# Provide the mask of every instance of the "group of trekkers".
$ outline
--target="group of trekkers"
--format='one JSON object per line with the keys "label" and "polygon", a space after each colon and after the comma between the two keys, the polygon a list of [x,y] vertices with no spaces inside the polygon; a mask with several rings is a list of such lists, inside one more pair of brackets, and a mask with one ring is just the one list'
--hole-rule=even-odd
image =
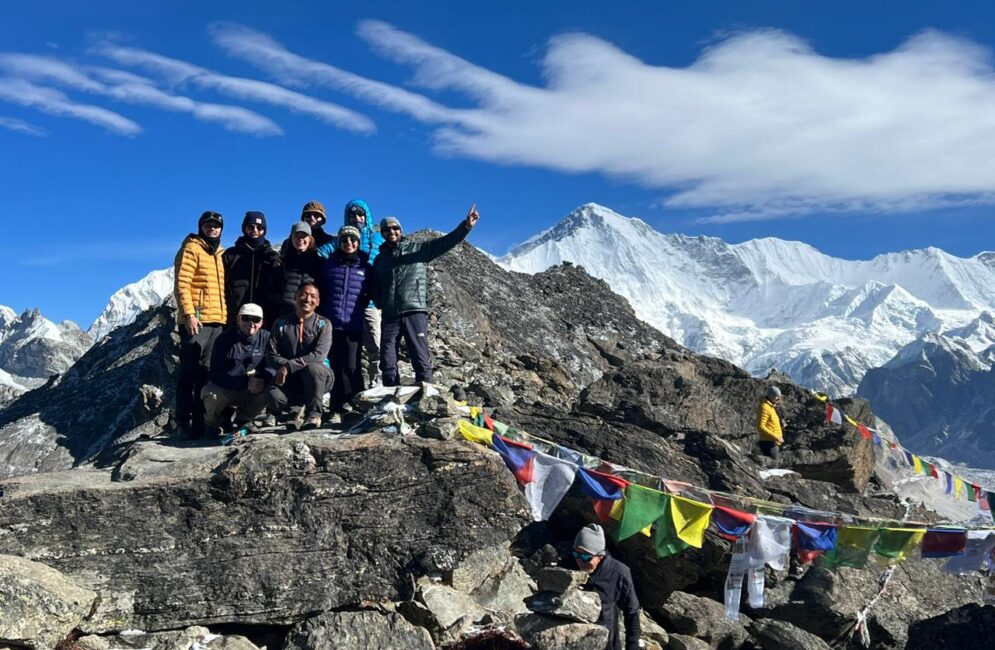
{"label": "group of trekkers", "polygon": [[[224,217],[210,210],[199,216],[197,231],[186,236],[174,262],[174,286],[180,342],[173,427],[180,438],[218,438],[226,441],[254,430],[255,422],[268,409],[270,418],[287,416],[290,429],[314,429],[348,411],[350,399],[367,387],[399,385],[398,352],[403,338],[418,383],[432,383],[433,372],[428,340],[428,299],[427,264],[465,239],[480,217],[474,205],[452,233],[422,242],[404,237],[399,220],[388,215],[375,228],[369,204],[356,198],[345,205],[342,227],[328,231],[326,210],[319,201],[309,201],[278,250],[267,238],[268,224],[263,212],[246,211],[238,240],[228,249],[221,247]],[[324,408],[324,394],[330,392],[328,410]]]}

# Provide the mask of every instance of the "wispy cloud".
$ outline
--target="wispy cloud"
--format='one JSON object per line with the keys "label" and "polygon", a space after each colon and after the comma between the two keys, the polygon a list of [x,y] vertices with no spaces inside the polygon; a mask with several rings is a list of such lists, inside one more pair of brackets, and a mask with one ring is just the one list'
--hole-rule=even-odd
{"label": "wispy cloud", "polygon": [[236,25],[222,24],[212,27],[212,37],[225,51],[248,61],[285,83],[329,85],[434,126],[436,151],[506,164],[535,166],[567,172],[596,172],[625,177],[668,192],[668,207],[707,209],[713,222],[780,218],[812,212],[913,211],[945,205],[995,201],[995,75],[989,51],[972,42],[931,30],[914,36],[894,50],[862,58],[847,59],[824,56],[792,34],[771,30],[734,34],[706,47],[696,61],[685,67],[651,66],[602,40],[585,34],[564,34],[551,39],[540,63],[544,81],[541,86],[526,85],[473,63],[380,21],[363,21],[357,31],[380,55],[415,69],[411,84],[429,91],[458,91],[476,103],[472,109],[454,109],[414,92],[366,79],[290,52],[270,37]]}
{"label": "wispy cloud", "polygon": [[47,131],[43,128],[15,118],[0,116],[0,128],[2,128],[17,132],[39,137],[43,137],[47,135]]}
{"label": "wispy cloud", "polygon": [[59,90],[36,85],[24,79],[11,77],[0,77],[0,100],[36,109],[42,112],[58,116],[76,118],[100,126],[120,135],[133,136],[141,132],[142,128],[135,122],[113,111],[97,106],[75,102]]}
{"label": "wispy cloud", "polygon": [[250,110],[237,106],[200,102],[187,97],[170,94],[156,87],[152,80],[124,71],[92,66],[82,66],[51,57],[16,53],[0,53],[0,69],[5,70],[8,74],[35,82],[49,83],[111,98],[121,102],[151,106],[165,110],[188,113],[198,120],[220,124],[228,130],[263,136],[282,134],[280,127],[269,119]]}
{"label": "wispy cloud", "polygon": [[312,116],[336,127],[359,133],[371,133],[376,130],[373,122],[367,117],[350,109],[266,82],[221,74],[190,63],[145,50],[108,43],[104,43],[93,48],[93,52],[108,58],[122,65],[141,68],[159,75],[171,86],[193,86],[214,91],[236,98],[278,106],[296,113]]}

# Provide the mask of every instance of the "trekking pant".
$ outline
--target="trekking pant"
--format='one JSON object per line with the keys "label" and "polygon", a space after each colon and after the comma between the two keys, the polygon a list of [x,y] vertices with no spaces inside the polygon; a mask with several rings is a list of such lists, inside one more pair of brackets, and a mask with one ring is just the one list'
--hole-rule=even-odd
{"label": "trekking pant", "polygon": [[281,411],[288,403],[301,404],[305,405],[307,413],[322,413],[322,397],[328,390],[331,380],[331,371],[323,362],[309,363],[303,368],[288,375],[283,387],[275,386],[271,387],[267,393],[268,403],[275,413]]}
{"label": "trekking pant", "polygon": [[380,368],[384,386],[397,386],[400,382],[400,375],[398,369],[398,356],[400,337],[404,337],[408,354],[415,372],[416,381],[432,382],[433,374],[428,339],[428,316],[426,312],[415,312],[396,318],[382,320],[380,358]]}
{"label": "trekking pant", "polygon": [[179,363],[176,380],[175,417],[178,427],[186,429],[201,429],[204,424],[204,413],[201,393],[208,380],[210,358],[214,342],[223,329],[222,324],[203,324],[196,335],[191,335],[183,325],[180,326],[180,340]]}
{"label": "trekking pant", "polygon": [[248,389],[240,390],[226,389],[210,382],[203,390],[201,394],[205,411],[205,420],[208,427],[222,427],[223,413],[226,408],[231,407],[236,408],[235,422],[239,425],[247,423],[262,413],[268,403],[267,392],[251,393]]}
{"label": "trekking pant", "polygon": [[363,334],[363,345],[366,355],[368,379],[371,387],[377,384],[380,377],[379,365],[380,357],[381,323],[381,310],[370,307],[365,310],[364,316],[365,320]]}
{"label": "trekking pant", "polygon": [[330,398],[330,407],[333,412],[340,411],[344,403],[352,399],[355,394],[363,390],[362,368],[360,361],[361,341],[363,337],[363,332],[359,331],[352,332],[340,329],[333,330],[332,344],[329,354],[334,382],[332,386]]}
{"label": "trekking pant", "polygon": [[778,462],[779,459],[779,446],[776,442],[763,440],[759,442],[760,452]]}

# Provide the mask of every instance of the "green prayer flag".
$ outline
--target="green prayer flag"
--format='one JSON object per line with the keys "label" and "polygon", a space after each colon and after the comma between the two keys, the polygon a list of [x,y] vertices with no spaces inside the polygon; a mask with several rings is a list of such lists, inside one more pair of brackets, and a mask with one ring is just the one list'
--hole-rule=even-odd
{"label": "green prayer flag", "polygon": [[617,532],[617,540],[621,541],[637,533],[666,514],[669,520],[669,495],[660,491],[634,484],[630,484],[625,491],[625,503],[623,516]]}
{"label": "green prayer flag", "polygon": [[688,548],[689,544],[680,539],[674,521],[673,517],[670,512],[669,495],[667,513],[658,520],[654,535],[654,541],[658,558],[669,557],[667,556],[675,555]]}
{"label": "green prayer flag", "polygon": [[908,529],[886,528],[881,530],[873,548],[874,552],[881,557],[898,561],[904,560],[909,551],[920,542],[926,531],[925,529]]}
{"label": "green prayer flag", "polygon": [[827,552],[823,557],[821,565],[830,569],[846,566],[857,568],[863,568],[865,564],[879,532],[879,529],[860,527],[844,527],[838,531],[836,548]]}
{"label": "green prayer flag", "polygon": [[973,502],[977,502],[976,493],[973,484],[969,484],[967,487],[967,497],[969,501]]}

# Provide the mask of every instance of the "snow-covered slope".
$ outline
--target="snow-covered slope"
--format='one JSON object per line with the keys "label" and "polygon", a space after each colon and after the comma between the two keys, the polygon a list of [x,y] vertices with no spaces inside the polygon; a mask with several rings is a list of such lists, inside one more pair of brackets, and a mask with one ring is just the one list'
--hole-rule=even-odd
{"label": "snow-covered slope", "polygon": [[92,345],[92,339],[72,321],[64,321],[57,324],[43,317],[38,309],[26,310],[19,315],[8,307],[0,305],[0,404],[10,401],[25,391],[43,384],[50,376],[64,372]]}
{"label": "snow-covered slope", "polygon": [[827,256],[807,244],[768,238],[730,244],[716,238],[659,233],[640,219],[627,218],[597,204],[586,204],[567,215],[560,223],[520,245],[498,260],[504,268],[532,274],[564,261],[580,265],[628,299],[641,318],[698,352],[726,358],[759,375],[777,367],[800,383],[837,395],[852,393],[867,370],[887,363],[902,347],[930,331],[971,339],[972,348],[995,336],[991,320],[975,323],[984,311],[995,311],[995,257],[988,252],[965,260],[935,248],[886,254],[862,262]]}
{"label": "snow-covered slope", "polygon": [[114,293],[101,313],[90,326],[88,332],[94,341],[98,341],[115,328],[132,323],[138,315],[150,307],[159,306],[173,291],[173,268],[152,271],[139,281],[129,284]]}

